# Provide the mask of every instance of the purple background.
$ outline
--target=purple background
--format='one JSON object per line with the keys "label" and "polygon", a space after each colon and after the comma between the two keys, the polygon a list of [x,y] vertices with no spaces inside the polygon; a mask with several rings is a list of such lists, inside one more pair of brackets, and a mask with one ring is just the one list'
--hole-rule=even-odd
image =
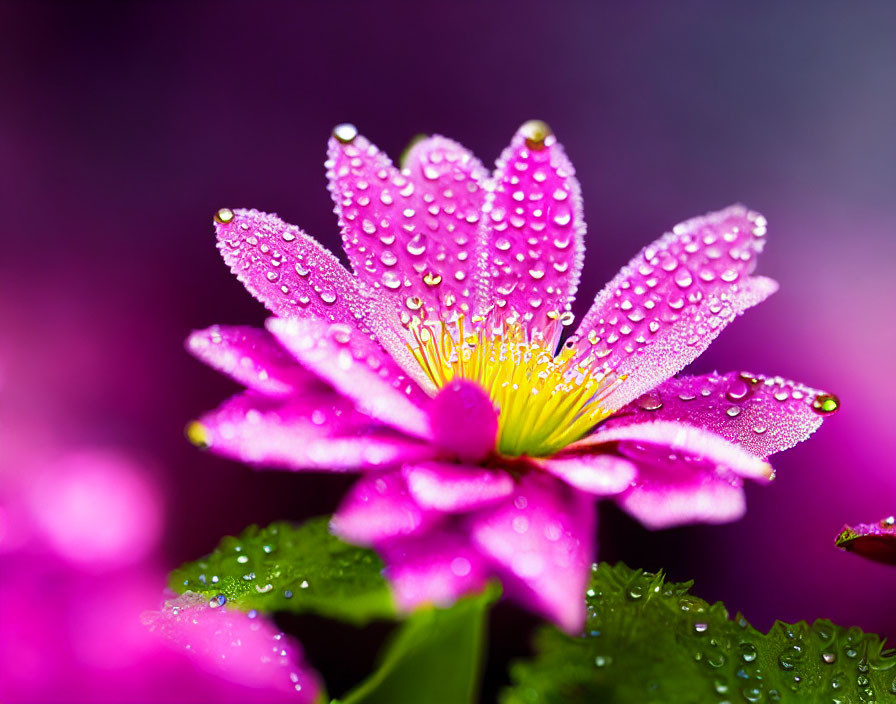
{"label": "purple background", "polygon": [[[601,513],[601,557],[696,580],[696,594],[725,602],[765,629],[773,620],[828,618],[896,637],[896,571],[836,551],[831,543],[843,522],[871,521],[896,511],[894,323],[896,244],[896,6],[892,3],[550,3],[542,2],[413,4],[404,2],[6,3],[0,6],[0,407],[6,434],[23,444],[18,456],[65,447],[113,448],[141,462],[163,497],[164,535],[153,560],[166,568],[210,550],[220,536],[255,522],[304,517],[334,508],[346,480],[259,472],[194,450],[181,436],[185,422],[229,395],[234,385],[192,360],[181,347],[188,330],[216,323],[260,323],[266,315],[230,275],[215,251],[210,215],[222,205],[274,211],[336,249],[339,236],[321,166],[329,129],[348,120],[395,158],[415,132],[441,132],[465,144],[491,163],[521,122],[535,116],[549,121],[577,167],[590,229],[578,314],[582,316],[594,294],[635,252],[679,220],[740,200],[766,214],[771,226],[759,271],[780,281],[781,292],[729,328],[695,366],[698,371],[744,369],[790,377],[838,393],[844,408],[808,443],[777,458],[778,481],[768,488],[750,488],[748,516],[734,525],[647,532],[609,506]],[[7,481],[21,467],[7,458]],[[502,624],[519,617],[506,610]]]}

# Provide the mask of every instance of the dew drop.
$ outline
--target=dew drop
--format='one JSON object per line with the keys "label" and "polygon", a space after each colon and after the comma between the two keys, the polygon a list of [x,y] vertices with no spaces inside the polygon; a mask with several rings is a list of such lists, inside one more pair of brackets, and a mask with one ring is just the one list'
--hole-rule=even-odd
{"label": "dew drop", "polygon": [[655,391],[651,391],[639,397],[636,403],[642,410],[653,411],[662,408],[663,404],[662,400],[658,392]]}
{"label": "dew drop", "polygon": [[546,123],[540,120],[530,120],[521,125],[520,132],[524,138],[526,145],[533,150],[540,150],[544,148],[547,137],[551,135],[551,129]]}
{"label": "dew drop", "polygon": [[338,141],[344,144],[348,144],[354,141],[358,134],[358,130],[353,124],[347,123],[342,123],[334,127],[332,134]]}
{"label": "dew drop", "polygon": [[838,398],[831,394],[819,394],[814,399],[812,403],[813,410],[820,415],[829,415],[840,409],[840,402]]}
{"label": "dew drop", "polygon": [[214,218],[215,222],[222,224],[226,224],[231,223],[235,216],[234,213],[231,209],[227,208],[221,208],[215,213]]}

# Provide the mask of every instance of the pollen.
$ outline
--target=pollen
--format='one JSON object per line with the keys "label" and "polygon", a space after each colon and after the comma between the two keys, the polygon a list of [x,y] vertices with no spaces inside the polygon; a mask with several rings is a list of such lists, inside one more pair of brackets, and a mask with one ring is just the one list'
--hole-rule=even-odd
{"label": "pollen", "polygon": [[580,438],[611,413],[600,402],[625,378],[615,375],[608,367],[599,367],[590,359],[580,360],[575,349],[566,347],[554,355],[560,331],[558,321],[542,333],[529,334],[521,323],[504,320],[493,322],[492,316],[475,318],[467,325],[463,315],[452,323],[432,320],[414,319],[409,327],[413,341],[407,346],[435,387],[441,388],[453,379],[462,378],[479,384],[488,394],[498,411],[498,452],[507,456],[546,457]]}

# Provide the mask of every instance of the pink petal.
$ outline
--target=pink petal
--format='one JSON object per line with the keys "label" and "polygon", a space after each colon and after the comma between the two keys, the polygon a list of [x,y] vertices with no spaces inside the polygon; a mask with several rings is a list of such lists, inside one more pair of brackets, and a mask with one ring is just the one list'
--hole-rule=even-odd
{"label": "pink petal", "polygon": [[472,514],[469,521],[470,531],[474,545],[495,563],[502,575],[505,586],[510,594],[548,617],[570,633],[580,631],[585,619],[584,593],[594,552],[594,511],[591,498],[545,474],[530,472],[522,477],[512,497],[494,507]]}
{"label": "pink petal", "polygon": [[684,423],[669,421],[656,421],[613,427],[601,427],[591,435],[573,444],[570,448],[612,451],[614,445],[618,452],[641,466],[645,461],[652,463],[658,459],[665,467],[668,454],[684,460],[684,465],[675,460],[675,468],[669,472],[673,480],[676,472],[689,465],[717,467],[735,475],[761,481],[768,481],[774,476],[770,465],[762,459],[709,431]]}
{"label": "pink petal", "polygon": [[743,516],[746,510],[744,494],[739,482],[730,482],[710,474],[690,475],[687,481],[674,483],[662,481],[646,481],[620,496],[617,500],[623,508],[649,529],[661,529],[689,523],[720,524],[737,520]]}
{"label": "pink petal", "polygon": [[620,505],[650,528],[662,528],[692,522],[720,523],[740,518],[745,510],[741,477],[767,481],[773,476],[771,467],[760,458],[708,431],[681,423],[666,421],[646,423],[599,430],[573,447],[618,453],[637,465],[638,475],[630,488],[616,498]]}
{"label": "pink petal", "polygon": [[436,462],[404,465],[403,471],[410,493],[418,504],[425,508],[445,512],[464,512],[487,505],[510,495],[514,488],[514,481],[507,472],[480,467]]}
{"label": "pink petal", "polygon": [[[485,242],[485,229],[482,224],[482,209],[485,202],[485,185],[489,175],[473,154],[456,142],[437,135],[417,142],[409,151],[403,167],[414,184],[419,198],[416,218],[425,237],[427,248],[424,255],[427,272],[433,274],[428,280],[438,299],[438,314],[443,319],[449,319],[455,310],[469,315],[482,312],[480,299],[486,273],[484,256]],[[432,284],[438,278],[440,283]]]}
{"label": "pink petal", "polygon": [[438,513],[421,507],[410,494],[405,480],[400,471],[372,473],[362,476],[346,496],[331,521],[331,530],[345,540],[355,544],[376,546],[393,539],[424,532],[438,521]]}
{"label": "pink petal", "polygon": [[544,123],[532,120],[520,128],[498,161],[495,175],[496,187],[489,199],[488,220],[491,229],[488,250],[489,265],[493,277],[490,283],[490,301],[506,300],[509,308],[531,321],[532,328],[544,328],[549,312],[560,313],[570,310],[570,304],[577,288],[584,256],[585,225],[579,184],[574,175],[575,171],[561,146]]}
{"label": "pink petal", "polygon": [[885,564],[896,565],[896,518],[890,516],[875,523],[869,524],[859,524],[855,526],[844,526],[836,541],[837,547],[857,554],[868,559]]}
{"label": "pink petal", "polygon": [[188,593],[166,603],[162,611],[145,613],[142,618],[146,625],[176,648],[188,652],[201,667],[238,684],[292,695],[291,701],[315,703],[322,690],[318,676],[306,665],[300,645],[279,631],[272,622],[251,612],[247,613],[221,606],[213,609],[207,599],[196,594]]}
{"label": "pink petal", "polygon": [[251,391],[234,397],[215,410],[204,415],[187,430],[191,440],[219,454],[248,463],[295,469],[309,469],[331,471],[349,471],[393,465],[406,460],[425,459],[432,456],[432,448],[401,435],[390,429],[372,423],[370,418],[354,409],[349,401],[331,392],[307,393],[287,399],[276,399]]}
{"label": "pink petal", "polygon": [[765,219],[759,214],[737,205],[680,224],[634,258],[601,292],[569,343],[580,349],[580,361],[590,360],[614,371],[616,375],[625,379],[602,403],[607,409],[616,410],[675,374],[701,354],[726,325],[746,309],[760,302],[776,290],[777,284],[769,279],[749,276],[764,243]]}
{"label": "pink petal", "polygon": [[345,269],[335,256],[297,227],[286,223],[275,215],[252,210],[237,210],[221,209],[215,217],[219,248],[226,263],[251,294],[264,304],[275,315],[286,318],[297,317],[314,318],[329,322],[351,325],[367,333],[375,333],[378,340],[399,363],[412,370],[418,368],[401,334],[399,321],[392,310],[368,292],[362,292],[357,279]]}
{"label": "pink petal", "polygon": [[434,531],[421,538],[405,538],[387,542],[379,549],[386,563],[385,574],[391,585],[399,608],[408,611],[422,604],[432,604],[442,607],[450,606],[459,597],[483,588],[487,580],[488,572],[486,563],[465,537],[445,531]]}
{"label": "pink petal", "polygon": [[454,454],[461,461],[473,464],[482,460],[495,449],[498,427],[498,414],[491,399],[478,384],[457,378],[441,389],[430,406],[430,413],[435,443]]}
{"label": "pink petal", "polygon": [[635,400],[605,424],[606,429],[658,420],[675,421],[705,429],[745,448],[758,457],[765,457],[790,448],[809,437],[821,424],[823,417],[835,411],[839,403],[833,396],[779,377],[764,377],[747,373],[732,373],[721,375],[715,373],[701,376],[673,378]]}
{"label": "pink petal", "polygon": [[270,318],[266,324],[271,333],[306,367],[327,381],[348,398],[353,399],[358,407],[373,417],[411,434],[428,438],[431,434],[428,412],[424,409],[431,401],[426,394],[370,336],[347,324],[329,324],[321,320]]}
{"label": "pink petal", "polygon": [[390,300],[406,322],[420,310],[432,319],[466,301],[468,310],[480,278],[477,274],[481,244],[477,226],[484,197],[481,184],[485,179],[485,173],[478,161],[460,146],[443,138],[433,138],[417,146],[410,156],[408,173],[399,172],[386,155],[348,126],[339,126],[330,141],[327,161],[329,185],[342,230],[344,246],[356,273],[367,286]]}
{"label": "pink petal", "polygon": [[591,454],[563,455],[538,462],[545,470],[573,487],[598,496],[606,496],[620,493],[629,487],[637,473],[636,466],[631,462],[614,454]]}
{"label": "pink petal", "polygon": [[286,223],[275,215],[252,210],[236,210],[222,209],[215,218],[219,250],[231,270],[250,292],[274,314],[282,317],[311,316],[331,322],[361,325],[369,312],[369,303],[362,295],[355,279],[331,253],[297,227]]}
{"label": "pink petal", "polygon": [[287,351],[266,330],[244,326],[224,326],[216,325],[204,330],[194,331],[189,337],[186,344],[188,351],[210,366],[230,376],[243,385],[268,395],[285,396],[309,385],[318,385],[316,378],[304,370]]}

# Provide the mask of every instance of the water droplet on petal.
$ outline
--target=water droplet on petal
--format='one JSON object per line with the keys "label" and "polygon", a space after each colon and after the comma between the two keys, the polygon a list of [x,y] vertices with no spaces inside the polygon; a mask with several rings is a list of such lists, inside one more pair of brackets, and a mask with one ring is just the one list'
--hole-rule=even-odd
{"label": "water droplet on petal", "polygon": [[358,134],[358,130],[353,124],[347,123],[343,123],[334,127],[332,134],[340,143],[347,144],[353,142]]}
{"label": "water droplet on petal", "polygon": [[834,394],[818,394],[812,402],[812,407],[815,412],[821,415],[827,415],[836,412],[840,407],[840,401]]}
{"label": "water droplet on petal", "polygon": [[231,222],[234,218],[234,213],[231,209],[227,208],[221,208],[215,213],[214,218],[215,222],[222,224],[226,224]]}
{"label": "water droplet on petal", "polygon": [[523,124],[520,129],[526,144],[530,149],[537,150],[544,148],[547,137],[551,135],[551,129],[546,123],[540,120],[530,120]]}

